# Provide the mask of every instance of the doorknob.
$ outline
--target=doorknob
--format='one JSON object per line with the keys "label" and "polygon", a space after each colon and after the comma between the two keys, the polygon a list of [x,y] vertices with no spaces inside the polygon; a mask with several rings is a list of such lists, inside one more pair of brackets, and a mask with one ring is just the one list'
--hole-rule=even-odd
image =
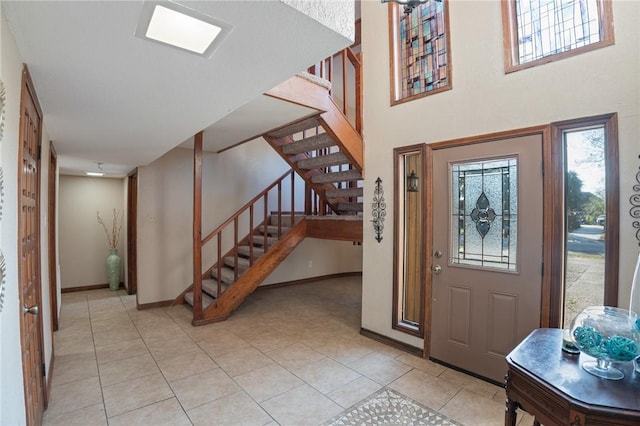
{"label": "doorknob", "polygon": [[431,269],[435,274],[439,274],[442,270],[442,267],[439,265],[433,265]]}
{"label": "doorknob", "polygon": [[33,315],[37,315],[38,313],[38,306],[36,305],[29,307],[25,304],[23,306],[23,314],[27,315],[26,314],[28,313]]}

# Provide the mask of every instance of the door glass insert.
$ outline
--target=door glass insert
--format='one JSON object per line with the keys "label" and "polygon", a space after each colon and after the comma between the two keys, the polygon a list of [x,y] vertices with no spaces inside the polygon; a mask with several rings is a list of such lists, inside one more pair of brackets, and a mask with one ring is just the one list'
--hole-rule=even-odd
{"label": "door glass insert", "polygon": [[517,157],[502,158],[450,164],[451,182],[451,221],[450,225],[451,239],[450,264],[455,265],[466,265],[478,267],[504,269],[510,271],[517,270],[517,190]]}

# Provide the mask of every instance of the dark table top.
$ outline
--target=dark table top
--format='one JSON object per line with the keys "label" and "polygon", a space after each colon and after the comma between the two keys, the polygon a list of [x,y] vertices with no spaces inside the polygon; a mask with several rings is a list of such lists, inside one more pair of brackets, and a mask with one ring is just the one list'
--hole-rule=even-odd
{"label": "dark table top", "polygon": [[571,399],[590,405],[609,407],[640,412],[640,374],[634,371],[632,362],[612,363],[615,367],[623,371],[625,377],[620,380],[611,380],[597,377],[585,371],[582,367],[583,361],[594,361],[593,357],[583,354],[576,355],[568,354],[561,350],[563,330],[559,329],[536,329],[507,356],[507,362],[521,368],[536,378],[543,381],[548,385],[563,393]]}

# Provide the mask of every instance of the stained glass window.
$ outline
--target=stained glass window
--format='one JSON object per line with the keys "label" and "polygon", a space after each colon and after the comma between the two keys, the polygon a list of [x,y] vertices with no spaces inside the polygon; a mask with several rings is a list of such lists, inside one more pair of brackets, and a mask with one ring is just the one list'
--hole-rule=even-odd
{"label": "stained glass window", "polygon": [[611,22],[611,0],[511,0],[503,3],[503,14],[507,15],[509,24],[505,31],[505,41],[512,52],[511,62],[507,64],[507,71],[519,69],[523,65],[549,62],[554,57],[565,57],[586,50],[613,44],[613,28]]}
{"label": "stained glass window", "polygon": [[451,263],[483,267],[505,269],[512,271],[517,269],[516,257],[517,251],[517,209],[518,205],[517,176],[517,157],[504,158],[464,163],[455,163],[450,166],[451,180],[451,259]]}
{"label": "stained glass window", "polygon": [[451,88],[450,55],[448,31],[448,8],[446,0],[442,1],[431,0],[426,3],[415,7],[410,14],[406,14],[399,5],[391,5],[392,27],[392,37],[394,41],[391,54],[393,61],[392,85],[395,89],[392,104],[412,99]]}

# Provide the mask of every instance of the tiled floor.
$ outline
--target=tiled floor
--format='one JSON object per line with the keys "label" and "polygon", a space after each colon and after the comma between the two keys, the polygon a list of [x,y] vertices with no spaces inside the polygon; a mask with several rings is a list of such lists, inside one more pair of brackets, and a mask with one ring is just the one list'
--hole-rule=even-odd
{"label": "tiled floor", "polygon": [[[504,423],[504,391],[498,387],[368,339],[359,334],[361,289],[360,278],[341,278],[302,285],[258,291],[249,297],[227,321],[199,327],[190,326],[191,309],[183,306],[137,311],[135,297],[105,289],[63,294],[59,330],[54,335],[55,359],[50,402],[44,418],[44,425],[214,425],[313,425],[322,423],[386,386],[465,425],[499,425]],[[532,418],[526,415],[519,424],[531,424]]]}

